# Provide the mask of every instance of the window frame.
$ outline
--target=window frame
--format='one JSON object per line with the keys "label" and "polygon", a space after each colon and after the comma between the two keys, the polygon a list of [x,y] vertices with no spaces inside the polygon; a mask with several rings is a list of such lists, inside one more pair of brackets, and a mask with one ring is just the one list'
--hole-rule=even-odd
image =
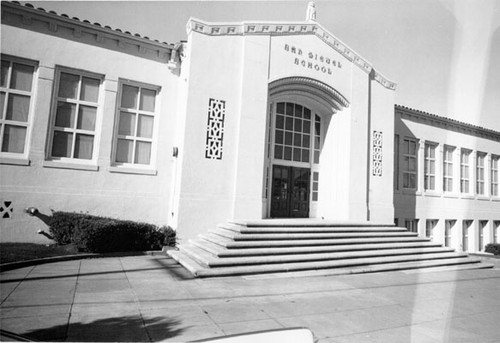
{"label": "window frame", "polygon": [[[45,164],[48,166],[56,167],[59,163],[62,167],[65,164],[90,165],[97,165],[101,137],[105,90],[105,79],[104,75],[84,70],[57,65],[55,69],[54,80],[54,85],[52,95],[52,100],[50,116],[50,129],[49,138],[47,143],[46,160],[57,164]],[[61,82],[61,73],[71,74],[79,76],[77,99],[70,99],[72,104],[77,104],[75,111],[75,128],[55,129],[58,102],[68,100],[68,98],[59,97],[59,89]],[[76,140],[76,134],[83,134],[88,135],[93,133],[94,139],[93,143],[92,158],[88,159],[71,157],[65,157],[53,156],[52,151],[54,144],[54,133],[57,132],[71,132],[75,135],[72,140],[72,151],[71,155],[74,156]],[[96,107],[96,114],[94,130],[76,129],[78,117],[78,109],[80,105]],[[81,85],[83,77],[86,77],[99,80],[98,98],[96,103],[78,99],[81,97]]]}
{"label": "window frame", "polygon": [[[402,153],[403,159],[402,178],[403,176],[402,185],[403,190],[418,190],[418,155],[419,143],[417,139],[412,138],[408,137],[403,137],[403,151]],[[415,144],[415,149],[414,154],[410,154],[410,145],[411,143]],[[415,166],[414,170],[410,170],[410,161],[412,158],[414,161],[414,166]],[[410,182],[412,174],[414,177],[414,185],[412,188]],[[406,179],[405,176],[408,175],[408,184],[405,184]],[[406,165],[406,158],[408,158],[408,165]]]}
{"label": "window frame", "polygon": [[[5,93],[4,103],[0,115],[0,163],[29,164],[28,160],[29,156],[31,139],[33,127],[34,113],[34,109],[36,102],[37,86],[39,67],[39,62],[34,60],[27,59],[5,54],[1,54],[1,61],[9,61],[9,66],[6,83],[6,87],[0,87],[1,92]],[[28,115],[26,122],[4,119],[4,113],[6,116],[6,109],[8,105],[8,98],[11,93],[30,97]],[[26,127],[26,133],[24,141],[24,148],[22,153],[10,152],[3,152],[2,150],[5,128],[6,125]],[[10,83],[12,75],[12,69],[14,63],[30,66],[34,68],[32,76],[31,91],[19,90],[10,88]]]}
{"label": "window frame", "polygon": [[[118,81],[118,87],[116,100],[112,150],[112,154],[110,171],[115,172],[126,172],[156,175],[156,164],[157,146],[159,126],[159,120],[161,104],[161,86],[155,85],[133,80],[120,78]],[[133,138],[133,158],[132,163],[126,162],[117,162],[118,144],[119,139],[129,139]],[[119,135],[120,116],[120,112],[134,113],[136,115],[135,122],[135,135]],[[139,88],[137,102],[137,107],[133,110],[125,108],[121,106],[123,90],[124,85]],[[153,117],[152,138],[137,137],[137,127],[138,119],[141,114]],[[150,142],[151,148],[149,164],[134,163],[137,141]],[[145,89],[156,92],[154,108],[154,112],[139,110],[140,102],[140,93],[141,89]]]}
{"label": "window frame", "polygon": [[[479,196],[486,196],[486,180],[485,176],[486,176],[485,172],[486,166],[486,158],[487,154],[483,152],[477,152],[476,157],[476,177],[475,194]],[[482,165],[479,164],[480,159],[482,161]],[[480,190],[480,185],[481,187],[481,193]]]}
{"label": "window frame", "polygon": [[[436,165],[437,160],[437,156],[436,154],[438,145],[436,143],[426,142],[424,146],[424,190],[426,191],[433,192],[437,191],[436,182],[437,184],[437,163]],[[434,183],[433,188],[429,187],[429,183],[433,177]],[[433,163],[434,169],[434,173],[430,173],[430,167]],[[434,151],[434,157],[431,157],[429,153],[430,151]]]}
{"label": "window frame", "polygon": [[499,182],[499,174],[500,156],[496,155],[492,155],[491,157],[490,180],[490,193],[492,197],[500,197]]}
{"label": "window frame", "polygon": [[[468,149],[461,149],[460,152],[460,192],[463,194],[470,194],[472,193],[471,188],[471,172],[470,168],[471,164],[470,158],[472,154],[472,151]],[[466,177],[464,176],[464,172],[465,168],[468,172],[468,176]],[[468,157],[467,158],[467,162],[464,162],[463,157],[464,156]],[[467,188],[468,189],[464,190],[464,184],[466,181]]]}
{"label": "window frame", "polygon": [[[452,193],[454,190],[453,183],[454,185],[454,175],[453,171],[454,167],[454,155],[456,148],[457,147],[446,145],[445,145],[443,149],[443,173],[442,171],[443,179],[443,192],[446,193]],[[447,155],[448,151],[450,153],[451,159],[447,159]],[[447,174],[447,168],[448,166],[450,171],[451,169],[451,174]],[[447,181],[449,181],[451,186],[448,190],[448,186]]]}

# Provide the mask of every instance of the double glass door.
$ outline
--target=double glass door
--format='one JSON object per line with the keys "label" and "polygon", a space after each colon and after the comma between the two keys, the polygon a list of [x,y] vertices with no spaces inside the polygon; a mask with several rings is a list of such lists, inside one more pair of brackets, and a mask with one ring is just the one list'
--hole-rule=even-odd
{"label": "double glass door", "polygon": [[274,165],[272,175],[272,185],[271,218],[305,218],[309,217],[310,172],[310,168],[305,168],[286,166]]}

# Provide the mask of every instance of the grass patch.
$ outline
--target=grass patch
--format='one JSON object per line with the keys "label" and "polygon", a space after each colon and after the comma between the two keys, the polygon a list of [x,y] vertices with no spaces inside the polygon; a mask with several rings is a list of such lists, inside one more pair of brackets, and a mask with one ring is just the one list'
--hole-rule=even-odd
{"label": "grass patch", "polygon": [[57,244],[48,245],[29,243],[0,243],[0,264],[36,259],[50,257],[78,254],[77,248],[73,244],[63,245],[55,245]]}

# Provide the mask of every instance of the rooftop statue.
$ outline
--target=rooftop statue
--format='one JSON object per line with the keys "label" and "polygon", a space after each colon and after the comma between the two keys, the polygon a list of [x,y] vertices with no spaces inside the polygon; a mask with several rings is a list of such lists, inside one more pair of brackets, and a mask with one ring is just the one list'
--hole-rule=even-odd
{"label": "rooftop statue", "polygon": [[312,1],[308,3],[308,5],[306,15],[306,21],[316,21],[316,6],[314,2]]}

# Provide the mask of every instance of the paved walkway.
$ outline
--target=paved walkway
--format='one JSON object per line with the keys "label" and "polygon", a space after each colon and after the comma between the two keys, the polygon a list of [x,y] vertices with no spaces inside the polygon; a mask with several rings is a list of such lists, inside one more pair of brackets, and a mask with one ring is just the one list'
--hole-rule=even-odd
{"label": "paved walkway", "polygon": [[500,335],[500,264],[494,269],[482,270],[435,272],[395,272],[391,273],[337,276],[281,277],[238,277],[215,279],[193,279],[172,260],[164,256],[137,256],[93,259],[46,264],[0,273],[1,306],[1,328],[39,340],[52,341],[165,341],[179,342],[252,331],[292,327],[309,327],[321,342],[498,342]]}

